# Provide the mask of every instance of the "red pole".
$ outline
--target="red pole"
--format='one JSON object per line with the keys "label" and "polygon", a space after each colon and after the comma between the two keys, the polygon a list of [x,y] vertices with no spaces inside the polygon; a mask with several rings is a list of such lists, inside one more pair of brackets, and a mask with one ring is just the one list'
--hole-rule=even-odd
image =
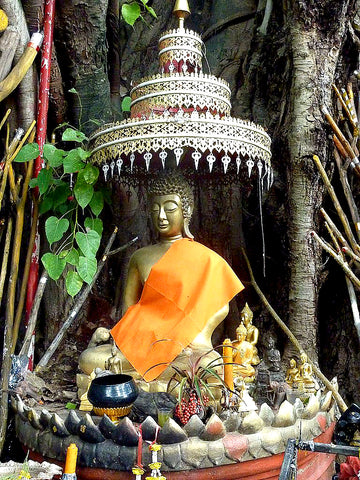
{"label": "red pole", "polygon": [[[47,123],[49,99],[50,71],[51,69],[51,56],[53,37],[55,10],[55,0],[46,0],[44,10],[44,39],[42,47],[42,55],[40,73],[39,93],[37,119],[37,128],[36,141],[39,146],[40,153],[39,157],[35,160],[33,177],[37,177],[43,166],[43,158],[42,160],[43,147],[46,140]],[[28,320],[36,291],[38,282],[39,258],[39,233],[37,232],[32,256],[27,290],[26,309],[26,322]],[[29,367],[32,371],[33,363],[33,352],[29,352],[30,359]],[[34,193],[38,196],[38,190]]]}

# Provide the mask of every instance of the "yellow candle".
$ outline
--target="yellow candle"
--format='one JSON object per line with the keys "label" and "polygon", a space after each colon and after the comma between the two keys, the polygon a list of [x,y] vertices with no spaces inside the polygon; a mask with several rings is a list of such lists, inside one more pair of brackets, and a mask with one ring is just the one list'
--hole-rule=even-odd
{"label": "yellow candle", "polygon": [[76,470],[76,466],[78,451],[77,445],[73,443],[71,444],[70,444],[67,450],[66,460],[64,470],[64,474],[74,474]]}
{"label": "yellow candle", "polygon": [[233,360],[233,351],[232,344],[231,340],[227,338],[227,339],[224,340],[223,345],[224,345],[223,350],[224,372],[224,382],[227,387],[231,390],[234,390],[233,371],[232,358]]}

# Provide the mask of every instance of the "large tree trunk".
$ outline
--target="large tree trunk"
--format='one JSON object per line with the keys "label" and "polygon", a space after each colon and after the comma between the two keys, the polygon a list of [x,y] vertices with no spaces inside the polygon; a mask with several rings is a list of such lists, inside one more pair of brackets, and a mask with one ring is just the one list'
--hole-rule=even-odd
{"label": "large tree trunk", "polygon": [[79,96],[71,92],[67,97],[70,111],[68,115],[70,121],[78,125],[86,132],[93,130],[96,126],[91,120],[97,120],[102,122],[109,121],[111,114],[109,80],[107,74],[106,18],[108,0],[97,1],[93,0],[82,1],[78,0],[67,0],[58,3],[54,38],[61,69],[65,85],[65,91],[75,88]]}
{"label": "large tree trunk", "polygon": [[310,0],[306,2],[293,1],[288,3],[287,24],[289,28],[289,40],[292,70],[292,81],[289,99],[289,111],[287,119],[287,141],[289,158],[288,179],[288,191],[289,213],[288,225],[290,278],[289,287],[289,327],[308,352],[313,360],[317,361],[317,319],[318,279],[320,260],[320,248],[311,241],[310,231],[316,228],[315,223],[318,208],[322,200],[322,186],[318,175],[315,171],[312,156],[317,153],[324,161],[328,156],[328,145],[325,125],[320,110],[322,104],[331,105],[331,83],[333,83],[339,55],[343,44],[349,6],[350,2],[314,2]]}

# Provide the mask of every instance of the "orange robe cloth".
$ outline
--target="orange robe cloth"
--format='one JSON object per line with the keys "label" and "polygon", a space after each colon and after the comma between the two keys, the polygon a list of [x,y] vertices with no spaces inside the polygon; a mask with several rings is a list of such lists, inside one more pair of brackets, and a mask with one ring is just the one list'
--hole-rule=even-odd
{"label": "orange robe cloth", "polygon": [[239,292],[244,288],[242,284],[231,268],[221,256],[199,243],[188,239],[182,239],[174,242],[169,249],[158,262],[154,264],[146,281],[139,302],[128,308],[125,314],[111,331],[117,346],[137,371],[148,381],[156,379],[168,366],[184,348],[188,346],[203,329],[211,317],[223,307]]}

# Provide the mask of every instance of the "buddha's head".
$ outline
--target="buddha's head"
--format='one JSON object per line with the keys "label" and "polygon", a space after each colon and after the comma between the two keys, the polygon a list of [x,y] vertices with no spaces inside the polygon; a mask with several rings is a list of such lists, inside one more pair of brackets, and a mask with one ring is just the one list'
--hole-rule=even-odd
{"label": "buddha's head", "polygon": [[247,331],[246,327],[242,324],[240,324],[238,328],[237,326],[236,333],[237,339],[238,341],[242,341],[245,340],[247,332]]}
{"label": "buddha's head", "polygon": [[291,358],[289,364],[290,364],[290,368],[292,369],[296,367],[296,360],[293,358]]}
{"label": "buddha's head", "polygon": [[306,353],[301,353],[300,356],[300,360],[301,364],[303,364],[307,363],[307,359],[308,361]]}
{"label": "buddha's head", "polygon": [[253,313],[249,306],[248,307],[248,303],[246,303],[245,306],[241,312],[241,319],[242,321],[245,325],[247,327],[252,323]]}
{"label": "buddha's head", "polygon": [[150,207],[150,212],[154,226],[160,237],[175,237],[179,235],[189,238],[194,238],[189,229],[189,225],[191,218],[194,203],[193,196],[190,186],[182,176],[177,173],[173,173],[158,177],[150,185],[148,196]]}

